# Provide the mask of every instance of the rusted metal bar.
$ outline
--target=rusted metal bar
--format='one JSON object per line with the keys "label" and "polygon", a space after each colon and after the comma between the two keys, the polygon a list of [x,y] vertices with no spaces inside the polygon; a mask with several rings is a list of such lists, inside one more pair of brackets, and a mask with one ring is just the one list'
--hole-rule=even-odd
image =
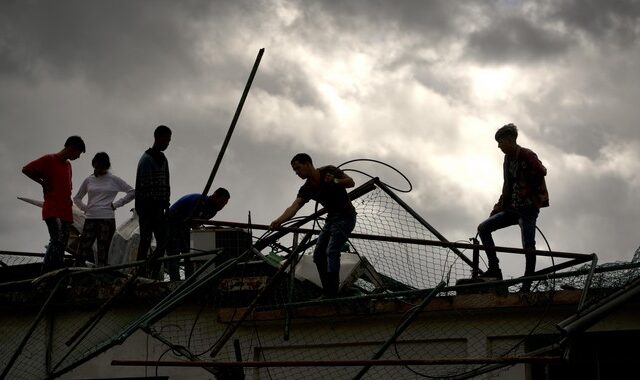
{"label": "rusted metal bar", "polygon": [[263,54],[265,49],[263,48],[259,50],[259,51],[251,71],[240,100],[235,112],[231,123],[220,151],[218,155],[202,194],[203,196],[207,195],[209,190],[216,175],[227,147],[236,125],[255,76]]}
{"label": "rusted metal bar", "polygon": [[[373,356],[371,360],[378,360],[395,341],[411,324],[438,293],[446,284],[444,281],[441,281],[432,292],[429,293],[413,311],[394,331],[392,335],[380,348]],[[353,379],[361,379],[368,371],[371,368],[372,364],[366,364]]]}
{"label": "rusted metal bar", "polygon": [[513,357],[493,358],[468,358],[446,359],[401,359],[395,360],[391,359],[379,360],[328,360],[324,361],[318,360],[284,361],[256,361],[234,362],[210,361],[212,362],[200,361],[166,361],[144,360],[111,360],[111,366],[148,366],[171,367],[215,367],[219,368],[248,367],[260,368],[267,367],[332,367],[361,366],[365,365],[372,366],[396,366],[419,365],[452,365],[483,364],[504,363],[508,364],[527,363],[540,363],[561,362],[563,359],[559,356],[518,356]]}
{"label": "rusted metal bar", "polygon": [[[372,240],[390,242],[423,245],[437,246],[447,248],[455,248],[472,249],[477,248],[481,250],[485,250],[484,246],[475,244],[456,242],[448,242],[436,240],[420,239],[356,233],[351,233],[348,238],[355,239]],[[568,252],[535,250],[534,253],[539,256],[555,257],[571,259],[585,259],[585,261],[591,260],[591,255]],[[296,227],[281,227],[272,230],[285,234],[295,232],[306,233],[319,234],[320,230],[315,230]],[[237,227],[242,228],[248,226],[243,223],[208,220],[210,221],[200,220],[195,220],[199,223],[220,226]],[[498,252],[522,254],[530,252],[520,248],[505,247],[497,246],[495,248]],[[268,225],[252,224],[253,229],[266,230],[272,229]]]}
{"label": "rusted metal bar", "polygon": [[[281,266],[276,273],[272,276],[264,287],[247,307],[240,318],[226,330],[222,337],[218,340],[212,349],[210,356],[214,358],[240,326],[240,325],[253,311],[264,294],[272,288],[291,265],[297,261],[297,257],[300,251],[296,248],[289,257]],[[311,234],[307,233],[302,240],[299,247],[305,244],[310,239]]]}
{"label": "rusted metal bar", "polygon": [[259,50],[259,51],[242,94],[239,102],[224,140],[206,184],[201,195],[183,222],[187,222],[193,218],[193,215],[197,209],[201,206],[205,196],[207,196],[221,163],[232,135],[234,131],[245,101],[250,89],[265,49],[263,48]]}
{"label": "rusted metal bar", "polygon": [[592,263],[589,274],[587,277],[580,302],[578,306],[578,310],[582,310],[585,304],[588,292],[588,290],[591,285],[595,269],[596,269],[597,265],[598,258],[596,254],[592,254]]}
{"label": "rusted metal bar", "polygon": [[3,371],[0,375],[0,379],[5,379],[26,345],[41,319],[44,317],[47,310],[52,301],[60,289],[63,289],[68,282],[69,277],[65,276],[60,278],[40,310],[34,319],[28,330],[11,357],[7,363]]}
{"label": "rusted metal bar", "polygon": [[[377,186],[381,189],[397,203],[416,219],[420,223],[426,228],[442,242],[448,242],[448,240],[438,231],[432,226],[420,215],[416,212],[407,204],[401,199],[383,183],[377,179]],[[473,265],[472,261],[468,258],[461,252],[455,247],[447,247],[450,249],[458,256],[470,266]]]}

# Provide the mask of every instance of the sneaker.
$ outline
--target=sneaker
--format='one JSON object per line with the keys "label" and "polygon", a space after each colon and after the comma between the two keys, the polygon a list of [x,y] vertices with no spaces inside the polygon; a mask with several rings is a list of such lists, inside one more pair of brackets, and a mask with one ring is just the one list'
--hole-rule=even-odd
{"label": "sneaker", "polygon": [[481,278],[491,278],[499,280],[503,279],[502,273],[500,269],[494,269],[490,268],[485,272],[479,275],[478,277]]}

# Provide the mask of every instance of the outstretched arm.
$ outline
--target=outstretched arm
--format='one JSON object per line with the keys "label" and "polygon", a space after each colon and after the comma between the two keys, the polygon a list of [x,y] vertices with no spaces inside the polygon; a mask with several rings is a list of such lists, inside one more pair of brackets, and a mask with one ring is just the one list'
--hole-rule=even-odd
{"label": "outstretched arm", "polygon": [[279,217],[270,223],[270,228],[273,229],[279,227],[281,224],[295,216],[298,210],[306,203],[305,199],[298,197]]}

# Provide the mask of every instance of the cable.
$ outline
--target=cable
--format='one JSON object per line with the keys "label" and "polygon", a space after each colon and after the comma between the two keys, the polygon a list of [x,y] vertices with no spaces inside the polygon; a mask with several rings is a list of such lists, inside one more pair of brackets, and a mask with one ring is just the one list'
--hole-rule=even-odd
{"label": "cable", "polygon": [[[387,167],[398,173],[407,183],[409,186],[409,190],[402,190],[388,184],[382,181],[380,181],[388,187],[399,192],[405,193],[409,193],[412,189],[412,184],[408,178],[399,170],[392,166],[384,162],[378,160],[365,158],[359,158],[344,162],[336,167],[340,168],[345,165],[356,162],[371,162],[379,164]],[[351,171],[359,173],[364,175],[370,178],[376,178],[372,176],[365,172],[354,169],[343,169],[343,171]]]}

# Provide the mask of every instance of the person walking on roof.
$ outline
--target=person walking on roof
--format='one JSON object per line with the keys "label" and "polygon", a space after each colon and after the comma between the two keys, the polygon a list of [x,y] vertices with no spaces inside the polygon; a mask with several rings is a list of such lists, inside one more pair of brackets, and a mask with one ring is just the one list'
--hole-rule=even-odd
{"label": "person walking on roof", "polygon": [[[173,133],[167,126],[161,125],[155,129],[153,146],[145,151],[139,161],[137,169],[135,189],[135,208],[139,218],[140,238],[137,255],[137,260],[146,260],[151,245],[152,235],[156,237],[156,251],[155,258],[162,258],[167,244],[167,232],[166,213],[170,204],[170,178],[168,162],[163,152],[168,148]],[[154,266],[151,275],[155,275],[158,267]],[[141,275],[148,274],[142,271]]]}
{"label": "person walking on roof", "polygon": [[286,221],[292,218],[305,203],[312,199],[320,203],[327,211],[326,221],[317,239],[313,256],[323,288],[324,295],[328,297],[336,297],[339,288],[340,255],[343,247],[347,241],[349,233],[354,229],[356,222],[356,211],[347,194],[346,189],[356,186],[353,179],[334,166],[314,167],[311,157],[305,153],[298,153],[291,159],[291,166],[296,175],[306,181],[299,189],[296,199],[278,218],[271,222],[270,228],[277,228]]}
{"label": "person walking on roof", "polygon": [[[110,173],[110,158],[106,152],[98,152],[92,160],[93,173],[83,181],[77,193],[73,199],[74,203],[85,213],[85,221],[80,238],[78,256],[75,263],[79,266],[84,266],[86,260],[93,262],[100,267],[108,265],[108,253],[110,244],[116,228],[115,223],[115,210],[132,201],[135,195],[134,189],[122,179]],[[96,258],[94,259],[92,245],[97,240]],[[114,202],[116,195],[121,191],[126,195]],[[88,194],[87,205],[83,201],[83,197]]]}
{"label": "person walking on roof", "polygon": [[[492,232],[516,224],[520,225],[522,243],[526,261],[524,275],[529,276],[535,272],[536,259],[535,246],[536,223],[540,208],[549,206],[549,198],[544,177],[548,174],[546,169],[534,152],[517,144],[518,131],[516,126],[510,123],[497,130],[495,137],[499,148],[505,154],[503,166],[503,183],[501,196],[491,212],[489,217],[478,226],[478,233],[486,252],[488,260],[488,270],[480,276],[502,279],[502,273],[499,267],[499,262],[492,237]],[[524,281],[521,291],[530,292],[531,281]]]}
{"label": "person walking on roof", "polygon": [[56,153],[45,155],[29,163],[21,171],[28,177],[42,186],[44,197],[44,202],[42,210],[42,217],[46,224],[50,237],[50,241],[47,247],[43,264],[43,272],[47,272],[64,267],[63,259],[69,236],[69,226],[73,222],[71,194],[72,190],[72,168],[69,161],[75,160],[86,150],[84,141],[78,136],[70,136],[66,141],[63,149]]}

